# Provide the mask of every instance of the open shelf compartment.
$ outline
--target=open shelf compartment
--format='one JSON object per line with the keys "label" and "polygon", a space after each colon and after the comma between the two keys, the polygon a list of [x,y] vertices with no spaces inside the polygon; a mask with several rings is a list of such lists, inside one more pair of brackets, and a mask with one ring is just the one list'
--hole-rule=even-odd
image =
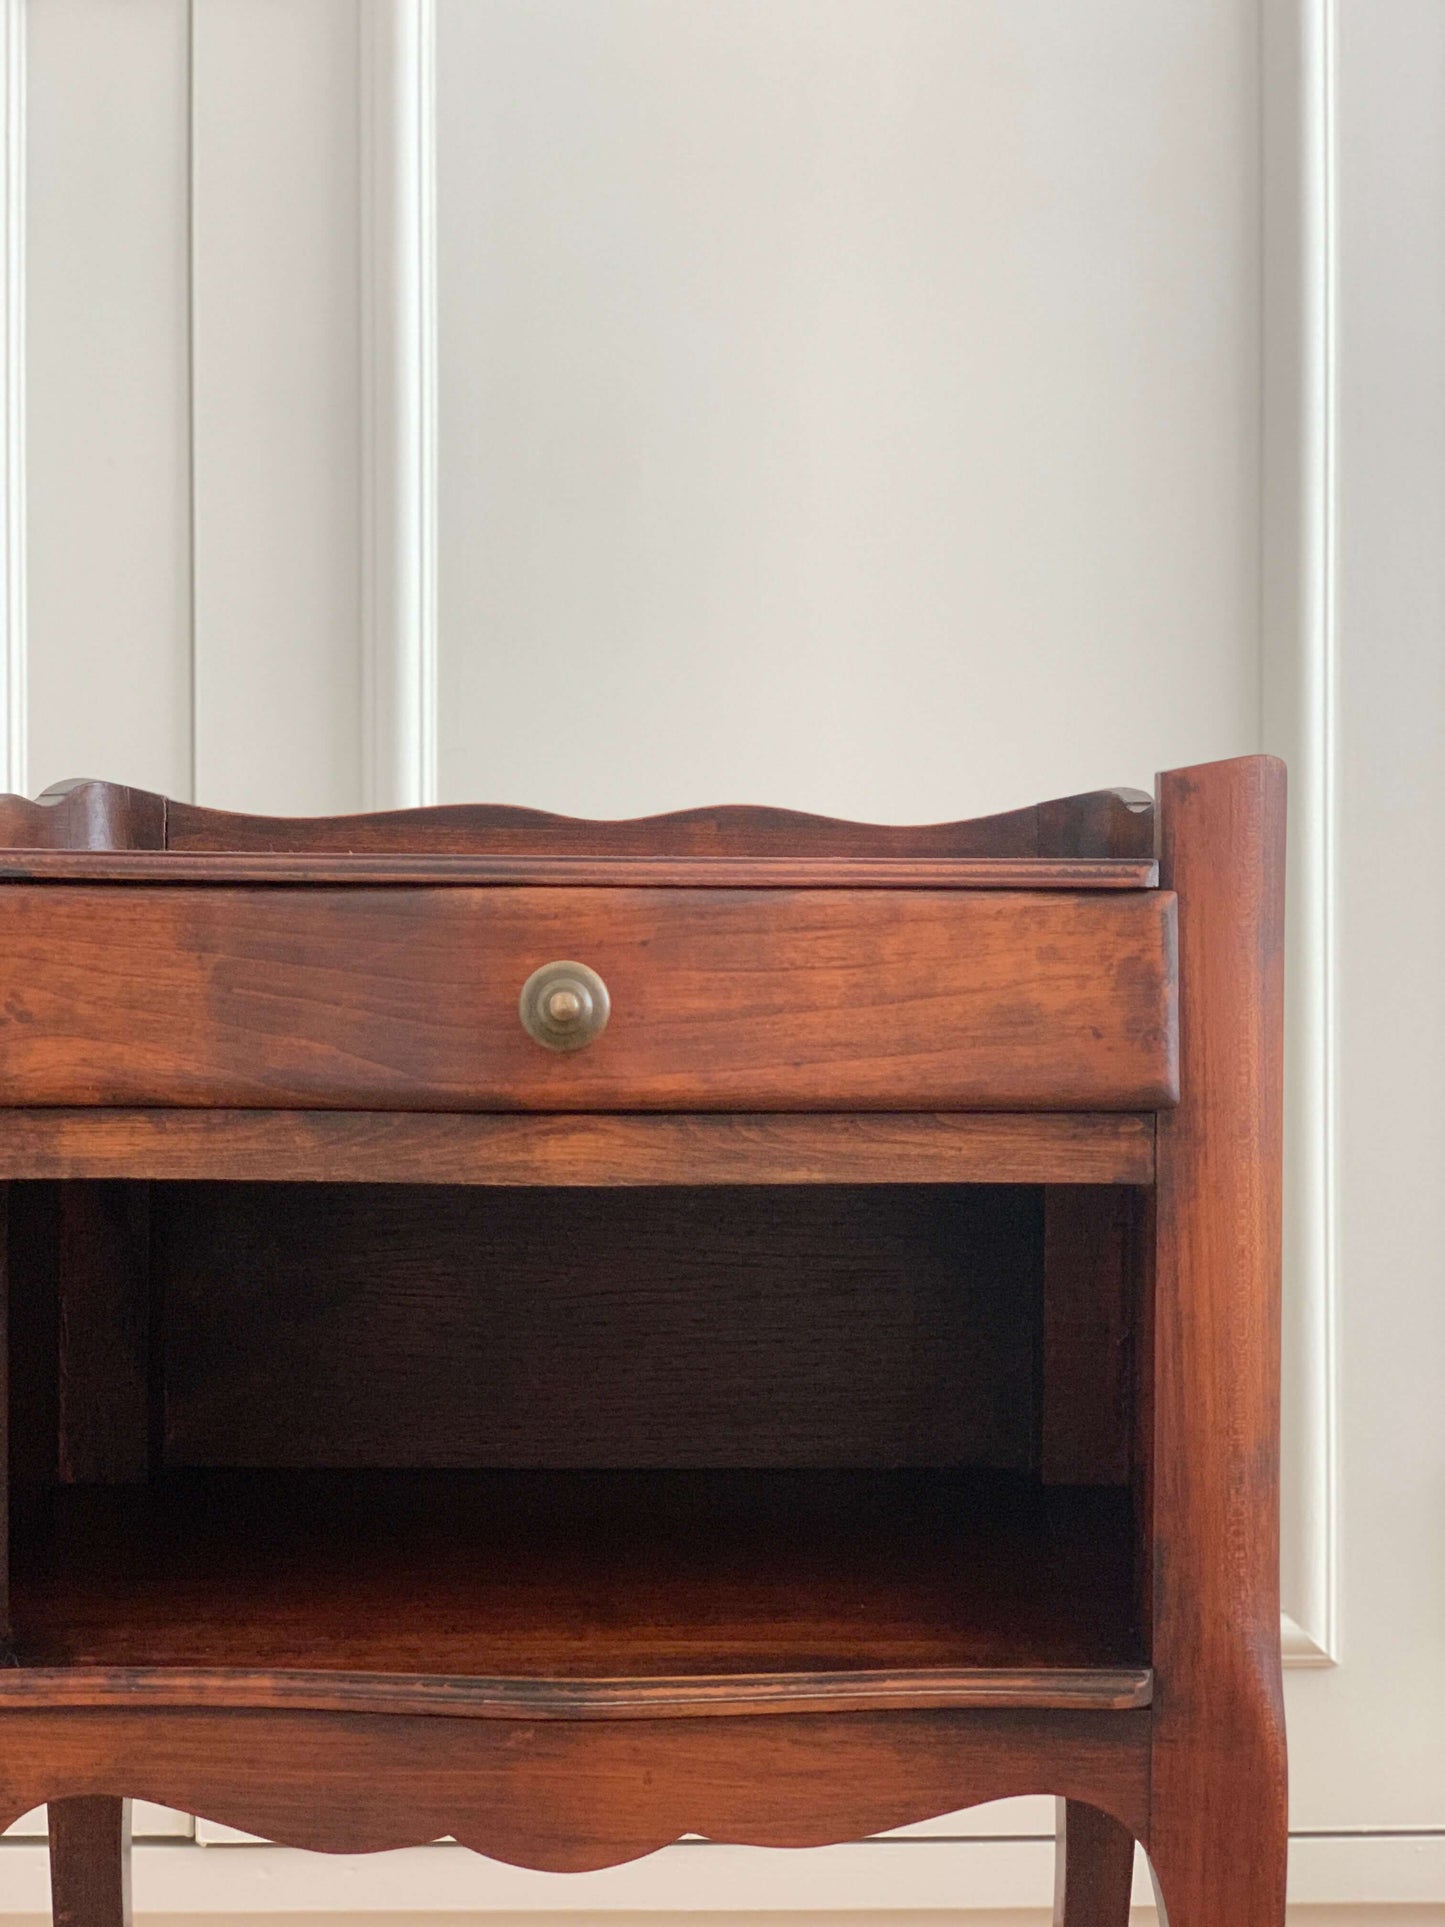
{"label": "open shelf compartment", "polygon": [[612,1717],[874,1706],[1140,1706],[1151,1693],[1134,1454],[1135,1194],[1123,1188],[1006,1185],[585,1189],[76,1182],[11,1186],[12,1393],[11,1656],[0,1698],[50,1704],[279,1705],[526,1717]]}
{"label": "open shelf compartment", "polygon": [[[1132,1619],[1131,1534],[1127,1494],[1100,1488],[1046,1489],[1012,1476],[940,1472],[652,1472],[192,1473],[167,1475],[150,1488],[75,1488],[60,1495],[46,1530],[20,1553],[12,1598],[20,1690],[28,1669],[86,1669],[86,1698],[104,1697],[106,1672],[231,1674],[234,1694],[342,1703],[439,1704],[537,1713],[701,1710],[811,1702],[1138,1705],[1148,1690]],[[134,1698],[138,1682],[114,1678],[113,1689]]]}

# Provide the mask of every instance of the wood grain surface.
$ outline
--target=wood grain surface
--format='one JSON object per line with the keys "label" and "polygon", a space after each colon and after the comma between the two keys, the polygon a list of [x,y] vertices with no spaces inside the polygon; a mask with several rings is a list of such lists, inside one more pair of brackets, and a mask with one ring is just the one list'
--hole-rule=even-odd
{"label": "wood grain surface", "polygon": [[1135,1855],[1135,1837],[1106,1813],[1081,1802],[1059,1800],[1056,1833],[1056,1874],[1054,1927],[1128,1927]]}
{"label": "wood grain surface", "polygon": [[1255,758],[1170,773],[1161,786],[1161,857],[1167,882],[1181,893],[1181,970],[1188,986],[1183,1015],[1183,1102],[1159,1118],[1153,1414],[1154,1655],[1161,1682],[1153,1755],[1150,1850],[1173,1927],[1281,1927],[1285,1917],[1287,1802],[1279,1617],[1280,1215],[1285,777],[1274,758]]}
{"label": "wood grain surface", "polygon": [[637,1191],[229,1184],[159,1186],[153,1200],[154,1293],[164,1308],[164,1460],[171,1465],[289,1467],[828,1468],[981,1466],[1025,1471],[1036,1459],[1043,1203],[1036,1187],[813,1187]]}
{"label": "wood grain surface", "polygon": [[[690,1832],[772,1846],[846,1840],[1010,1794],[1050,1792],[1067,1801],[1056,1927],[1124,1927],[1132,1839],[1147,1845],[1173,1927],[1283,1927],[1287,1813],[1278,1631],[1279,1218],[1283,770],[1249,757],[1163,777],[1159,802],[1107,791],[958,825],[864,826],[742,808],[604,825],[486,806],[307,821],[231,816],[96,782],[0,803],[0,918],[0,1160],[7,1283],[12,1658],[0,1672],[0,1822],[54,1800],[57,1909],[69,1927],[124,1927],[122,1796],[152,1799],[294,1845],[353,1852],[453,1836],[501,1859],[558,1870],[612,1865]],[[602,970],[614,1020],[589,1050],[556,1060],[525,1039],[515,1005],[530,969],[559,956]],[[432,1469],[313,1468],[350,1450]],[[314,1469],[218,1469],[229,1448]],[[720,1362],[715,1385],[687,1373],[688,1343]]]}
{"label": "wood grain surface", "polygon": [[66,779],[49,786],[35,802],[15,795],[0,795],[0,846],[60,850],[133,850],[165,848],[168,799],[158,794],[107,782],[84,779]]}
{"label": "wood grain surface", "polygon": [[764,1684],[786,1674],[807,1700],[848,1692],[847,1674],[869,1675],[854,1696],[967,1693],[966,1673],[1017,1674],[1015,1693],[1049,1693],[1047,1674],[1102,1672],[1094,1694],[1114,1704],[1124,1674],[1137,1701],[1145,1658],[1134,1610],[1128,1494],[1108,1489],[1042,1489],[1025,1477],[958,1473],[586,1473],[171,1473],[145,1487],[69,1488],[56,1493],[45,1529],[23,1535],[16,1547],[11,1599],[20,1691],[28,1667],[237,1669],[253,1674],[307,1672],[404,1676],[477,1685],[473,1698],[509,1710],[497,1680],[532,1683],[510,1706],[576,1708],[585,1681],[632,1683],[631,1704],[678,1702],[678,1682],[693,1682],[692,1710],[727,1709],[731,1686],[755,1708],[787,1700]]}
{"label": "wood grain surface", "polygon": [[841,1673],[731,1672],[713,1676],[567,1680],[347,1672],[328,1669],[158,1666],[59,1667],[28,1664],[0,1671],[0,1715],[25,1707],[64,1710],[108,1708],[300,1711],[536,1721],[584,1721],[951,1709],[1130,1710],[1149,1706],[1153,1690],[1152,1668],[1139,1664],[1115,1667],[856,1669]]}
{"label": "wood grain surface", "polygon": [[247,1110],[54,1108],[0,1110],[0,1180],[132,1178],[137,1180],[216,1179],[365,1183],[622,1186],[861,1183],[1055,1183],[1148,1185],[1154,1177],[1154,1114],[1106,1113],[1038,1114],[979,1113],[518,1115]]}
{"label": "wood grain surface", "polygon": [[1052,1185],[1045,1192],[1040,1471],[1047,1483],[1128,1484],[1135,1470],[1134,1421],[1141,1283],[1135,1265],[1137,1200],[1133,1191],[1119,1186],[1070,1184]]}
{"label": "wood grain surface", "polygon": [[[1165,892],[1100,894],[263,888],[14,884],[6,889],[0,967],[0,1077],[11,1105],[167,1105],[411,1109],[590,1110],[1149,1109],[1175,1100],[1174,898]],[[588,1048],[559,1056],[534,1043],[517,1019],[517,995],[533,969],[553,958],[576,958],[600,972],[611,990],[612,1022]]]}
{"label": "wood grain surface", "polygon": [[696,1832],[719,1842],[801,1847],[851,1840],[986,1801],[1056,1789],[1106,1810],[1137,1833],[1145,1828],[1148,1804],[1149,1711],[965,1710],[780,1714],[765,1718],[513,1721],[346,1714],[109,1708],[53,1712],[6,1710],[0,1766],[0,1821],[8,1823],[45,1799],[134,1789],[134,1795],[233,1825],[282,1844],[342,1853],[424,1844],[446,1834],[497,1859],[547,1870],[577,1871],[617,1864]]}
{"label": "wood grain surface", "polygon": [[132,1927],[130,1864],[131,1806],[129,1799],[90,1796],[51,1802],[48,1811],[53,1927]]}
{"label": "wood grain surface", "polygon": [[554,887],[948,889],[1013,890],[1140,890],[1157,886],[1157,863],[1152,859],[877,857],[817,856],[669,856],[405,854],[37,850],[0,854],[0,884],[20,881],[233,884],[333,884],[386,886],[515,884]]}

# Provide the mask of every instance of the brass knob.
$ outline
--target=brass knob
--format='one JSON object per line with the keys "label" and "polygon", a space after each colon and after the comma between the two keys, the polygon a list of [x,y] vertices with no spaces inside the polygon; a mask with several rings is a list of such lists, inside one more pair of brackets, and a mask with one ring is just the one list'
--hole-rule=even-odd
{"label": "brass knob", "polygon": [[523,1026],[535,1041],[554,1051],[570,1051],[584,1047],[601,1034],[610,1016],[610,999],[605,983],[591,967],[570,960],[547,963],[532,973],[521,990],[519,1009]]}

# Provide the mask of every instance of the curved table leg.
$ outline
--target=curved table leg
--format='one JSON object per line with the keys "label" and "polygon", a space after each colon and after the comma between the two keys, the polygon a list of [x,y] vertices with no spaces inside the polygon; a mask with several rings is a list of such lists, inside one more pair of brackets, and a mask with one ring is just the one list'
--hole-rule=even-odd
{"label": "curved table leg", "polygon": [[1161,1927],[1276,1927],[1285,1927],[1288,1847],[1287,1808],[1282,1780],[1271,1771],[1268,1760],[1257,1774],[1242,1751],[1198,1806],[1153,1815],[1149,1854]]}

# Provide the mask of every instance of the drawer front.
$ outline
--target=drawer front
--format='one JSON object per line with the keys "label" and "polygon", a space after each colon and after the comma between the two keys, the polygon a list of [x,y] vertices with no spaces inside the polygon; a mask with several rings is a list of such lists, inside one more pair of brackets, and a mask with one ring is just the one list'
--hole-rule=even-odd
{"label": "drawer front", "polygon": [[[1151,1109],[1177,1097],[1173,895],[1161,891],[1085,894],[961,891],[100,885],[14,885],[0,892],[0,1101],[12,1105],[158,1105],[459,1110]],[[579,1050],[546,1049],[522,1028],[518,998],[531,973],[554,959],[582,962],[603,978],[611,1000],[607,1028]]]}

